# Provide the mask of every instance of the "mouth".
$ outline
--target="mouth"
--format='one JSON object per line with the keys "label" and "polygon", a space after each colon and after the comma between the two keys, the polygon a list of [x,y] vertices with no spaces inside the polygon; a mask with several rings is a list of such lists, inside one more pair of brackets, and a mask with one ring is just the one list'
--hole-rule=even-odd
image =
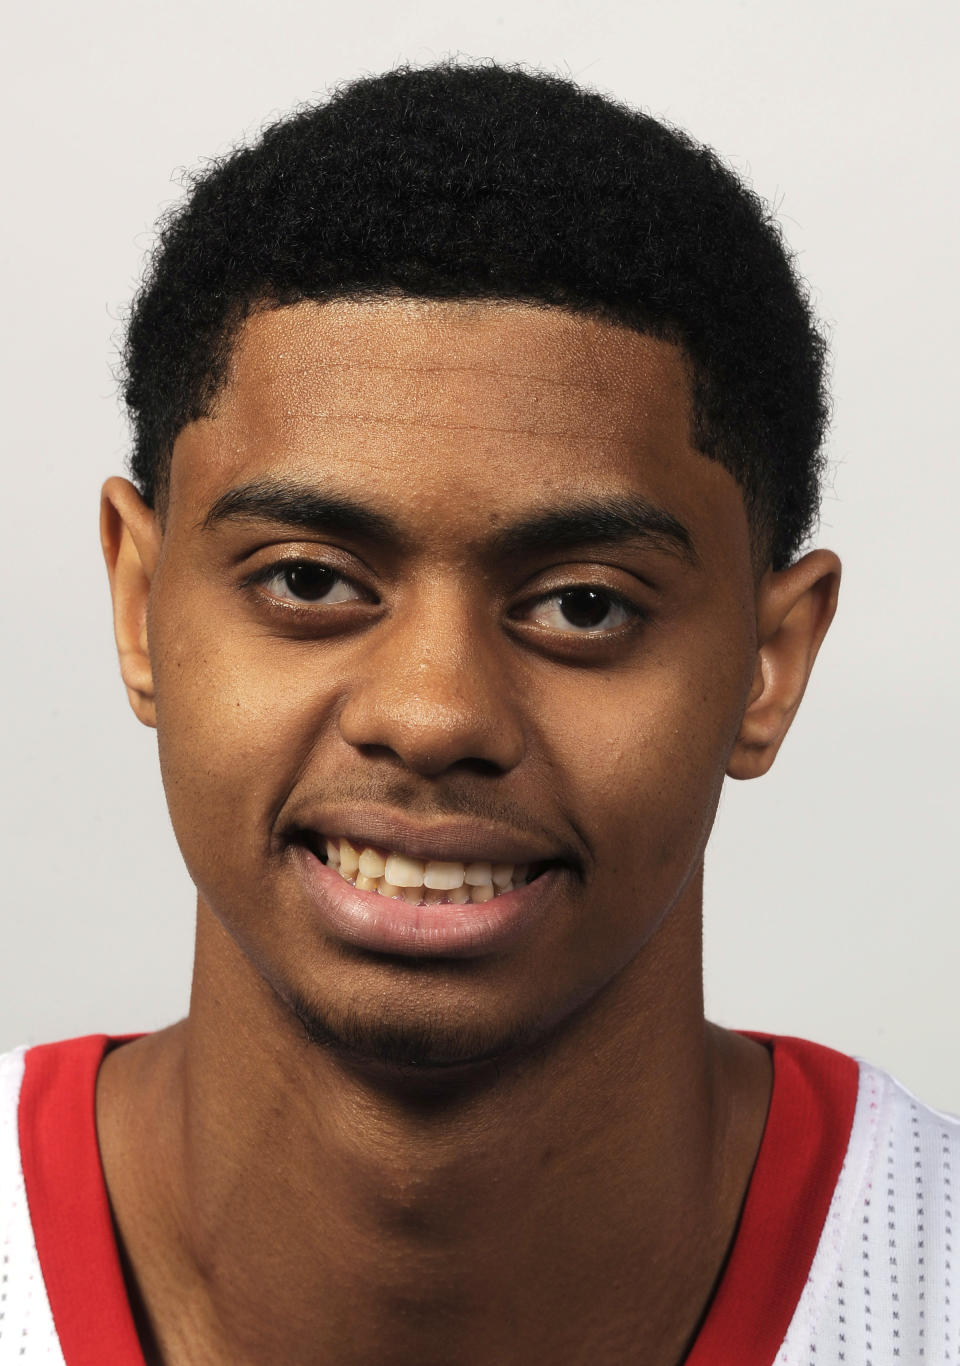
{"label": "mouth", "polygon": [[303,825],[289,833],[293,863],[320,927],[335,939],[372,953],[433,958],[479,957],[509,952],[561,907],[567,864],[556,857],[543,858],[545,851],[508,832],[498,836],[482,826],[434,826],[431,832],[374,813],[366,823],[374,828],[353,827],[346,835]]}
{"label": "mouth", "polygon": [[420,859],[403,852],[352,841],[343,836],[318,835],[314,832],[303,832],[303,841],[315,856],[345,882],[357,890],[418,906],[483,904],[528,885],[554,865],[550,860],[527,863],[492,861],[484,858],[442,859]]}

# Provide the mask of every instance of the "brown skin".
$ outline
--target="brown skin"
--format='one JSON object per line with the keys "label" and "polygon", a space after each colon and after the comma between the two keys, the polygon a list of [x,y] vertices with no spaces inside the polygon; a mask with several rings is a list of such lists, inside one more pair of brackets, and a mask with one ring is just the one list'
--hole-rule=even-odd
{"label": "brown skin", "polygon": [[[175,445],[164,525],[122,478],[104,485],[102,526],[123,676],[134,713],[157,732],[172,823],[199,894],[196,967],[189,1018],[170,1029],[112,1052],[102,1068],[96,1105],[104,1166],[148,1361],[170,1366],[485,1366],[678,1365],[689,1349],[723,1268],[762,1135],[772,1078],[766,1049],[704,1020],[701,975],[702,860],[724,776],[757,777],[768,769],[791,722],[835,608],[841,567],[834,554],[817,550],[782,572],[755,574],[742,494],[729,473],[691,448],[688,373],[676,348],[623,329],[525,305],[393,302],[300,305],[259,314],[246,323],[213,416],[185,427]],[[452,811],[527,832],[567,862],[548,914],[507,951],[451,963],[361,954],[319,928],[291,862],[290,825],[337,802],[406,813],[425,822]],[[661,544],[601,543],[502,558],[490,550],[497,530],[549,504],[627,493],[666,509],[690,531],[696,562]],[[405,538],[396,544],[239,519],[200,525],[225,491],[267,477],[345,493],[391,516]],[[323,561],[361,587],[362,600],[290,610],[248,575],[284,557]],[[644,614],[584,639],[543,612],[550,594],[583,582],[620,595]],[[345,1042],[341,1048],[308,1043],[294,1006]],[[404,1069],[381,1060],[406,1045],[430,1066]]]}

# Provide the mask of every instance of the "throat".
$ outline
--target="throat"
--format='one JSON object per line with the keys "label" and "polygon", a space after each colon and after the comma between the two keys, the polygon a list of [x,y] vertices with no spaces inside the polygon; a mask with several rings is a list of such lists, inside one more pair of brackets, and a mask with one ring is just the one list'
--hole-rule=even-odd
{"label": "throat", "polygon": [[367,1083],[324,1050],[310,1048],[286,1022],[275,996],[263,993],[259,1017],[230,1014],[209,989],[185,1026],[119,1049],[98,1110],[105,1173],[131,1281],[142,1302],[142,1330],[147,1366],[282,1361],[287,1366],[450,1366],[527,1366],[531,1363],[678,1366],[716,1291],[756,1157],[769,1099],[770,1057],[760,1045],[694,1021],[685,1031],[645,1017],[631,999],[589,1011],[542,1053],[470,1092],[431,1098]]}

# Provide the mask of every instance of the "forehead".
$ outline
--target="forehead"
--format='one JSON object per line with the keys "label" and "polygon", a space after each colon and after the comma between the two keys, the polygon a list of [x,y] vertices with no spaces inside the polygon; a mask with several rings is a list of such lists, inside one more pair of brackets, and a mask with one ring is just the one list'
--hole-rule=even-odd
{"label": "forehead", "polygon": [[361,484],[368,496],[416,508],[420,520],[449,521],[465,507],[497,519],[530,500],[635,492],[657,501],[683,520],[744,519],[740,491],[727,472],[692,449],[689,371],[678,347],[627,329],[561,310],[511,303],[383,300],[306,303],[258,312],[246,321],[234,343],[226,382],[209,417],[192,423],[178,436],[171,469],[170,506],[201,516],[227,489],[262,478]]}

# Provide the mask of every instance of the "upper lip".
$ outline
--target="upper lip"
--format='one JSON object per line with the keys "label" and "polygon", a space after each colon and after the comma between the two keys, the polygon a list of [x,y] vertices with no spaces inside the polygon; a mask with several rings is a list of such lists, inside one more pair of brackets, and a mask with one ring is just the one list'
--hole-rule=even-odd
{"label": "upper lip", "polygon": [[495,863],[533,863],[559,860],[558,850],[514,830],[461,819],[416,824],[397,813],[367,809],[349,809],[326,810],[296,821],[292,833],[302,836],[345,837],[355,848],[373,847],[390,852],[401,853],[423,861],[487,861]]}

